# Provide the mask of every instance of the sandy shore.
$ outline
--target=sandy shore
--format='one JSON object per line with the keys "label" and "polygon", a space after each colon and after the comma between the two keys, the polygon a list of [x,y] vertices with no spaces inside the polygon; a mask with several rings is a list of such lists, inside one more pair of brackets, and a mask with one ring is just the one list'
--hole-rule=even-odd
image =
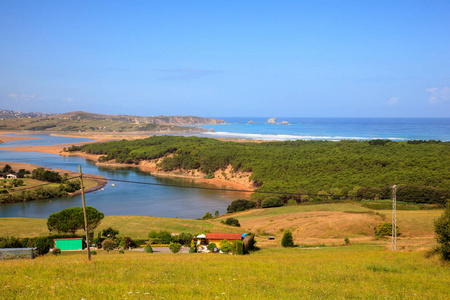
{"label": "sandy shore", "polygon": [[9,136],[9,134],[26,135],[26,133],[18,132],[12,132],[2,131],[4,132],[0,132],[0,141],[3,142],[7,142],[20,140],[37,139],[41,139],[37,137],[23,136]]}
{"label": "sandy shore", "polygon": [[[102,134],[86,134],[80,135],[76,134],[72,135],[66,134],[51,134],[56,136],[75,137],[79,137],[95,139],[94,141],[77,143],[46,146],[34,146],[0,147],[0,150],[9,151],[37,152],[58,154],[68,156],[77,156],[94,161],[99,165],[110,167],[137,167],[143,171],[151,173],[152,175],[166,177],[177,177],[194,179],[197,182],[211,184],[217,187],[250,191],[256,190],[248,179],[251,174],[240,174],[237,176],[230,174],[230,170],[226,170],[227,178],[226,180],[224,177],[221,170],[216,172],[215,178],[209,179],[202,178],[206,175],[196,171],[192,172],[182,170],[170,172],[165,172],[158,168],[154,161],[143,161],[138,165],[120,164],[112,162],[104,163],[99,163],[97,159],[101,156],[81,153],[73,153],[64,152],[63,149],[74,145],[79,145],[123,139],[139,139],[146,138],[146,135]],[[5,132],[0,133],[0,138],[2,138]],[[19,138],[26,139],[31,137],[21,137]],[[250,193],[244,193],[249,197]]]}

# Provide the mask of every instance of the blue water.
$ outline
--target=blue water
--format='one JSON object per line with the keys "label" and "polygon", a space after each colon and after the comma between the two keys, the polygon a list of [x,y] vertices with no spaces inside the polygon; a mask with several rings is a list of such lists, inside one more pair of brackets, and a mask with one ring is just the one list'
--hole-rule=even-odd
{"label": "blue water", "polygon": [[[223,215],[231,201],[245,197],[245,193],[165,186],[137,184],[131,183],[109,181],[103,190],[86,194],[86,204],[96,208],[107,216],[116,215],[129,215],[188,218],[200,218],[208,211],[214,214],[217,209]],[[191,179],[159,177],[155,177],[136,168],[109,168],[96,166],[93,162],[79,157],[69,157],[56,154],[29,152],[0,151],[0,161],[17,162],[23,162],[56,169],[62,169],[77,172],[80,164],[84,174],[90,174],[99,175],[111,179],[142,182],[147,183],[194,187],[217,187],[206,184],[200,184]],[[81,195],[73,197],[32,201],[26,202],[6,204],[0,204],[0,217],[22,217],[47,218],[50,214],[69,207],[81,206]],[[41,140],[27,140],[35,145],[46,144],[44,145],[60,144],[61,138],[46,136]],[[71,138],[71,140],[65,140],[64,143],[79,143],[80,139]],[[26,141],[22,140],[19,144],[26,145]],[[112,187],[113,182],[116,186]]]}
{"label": "blue water", "polygon": [[[268,140],[355,140],[388,139],[395,141],[412,140],[433,140],[450,141],[450,118],[281,118],[277,118],[278,124],[267,124],[268,118],[258,118],[247,117],[243,118],[217,118],[223,119],[228,123],[221,125],[205,125],[202,127],[209,130],[213,128],[214,132],[207,132],[201,136],[216,137],[243,138],[249,139]],[[288,121],[290,125],[280,125],[281,121]],[[254,120],[255,124],[248,124],[249,120]]]}

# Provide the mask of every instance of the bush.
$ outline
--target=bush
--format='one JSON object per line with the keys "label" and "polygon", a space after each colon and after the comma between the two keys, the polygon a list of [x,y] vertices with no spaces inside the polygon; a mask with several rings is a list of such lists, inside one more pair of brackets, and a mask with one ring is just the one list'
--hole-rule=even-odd
{"label": "bush", "polygon": [[147,244],[144,249],[144,252],[147,253],[153,253],[153,250],[150,244]]}
{"label": "bush", "polygon": [[344,240],[345,245],[350,245],[350,241],[348,237],[345,237]]}
{"label": "bush", "polygon": [[26,242],[25,241],[25,246],[19,238],[12,237],[8,237],[4,238],[0,237],[0,248],[21,248],[26,246]]}
{"label": "bush", "polygon": [[284,247],[293,247],[294,245],[292,234],[290,231],[286,231],[283,236],[282,238],[281,245]]}
{"label": "bush", "polygon": [[207,250],[208,250],[212,252],[213,252],[216,247],[217,249],[217,247],[215,243],[211,243],[207,245]]}
{"label": "bush", "polygon": [[172,237],[172,242],[177,242],[183,245],[187,246],[193,240],[194,236],[190,233],[181,232],[178,236],[176,236]]}
{"label": "bush", "polygon": [[220,246],[221,244],[220,250],[225,253],[233,252],[234,248],[234,244],[225,239],[221,241]]}
{"label": "bush", "polygon": [[55,248],[54,250],[53,248],[52,254],[57,256],[58,255],[62,254],[61,253],[61,249],[59,248]]}
{"label": "bush", "polygon": [[235,247],[235,251],[237,255],[244,255],[244,244],[243,242],[238,240],[234,242]]}
{"label": "bush", "polygon": [[37,254],[41,256],[46,254],[50,251],[49,250],[53,245],[52,246],[52,241],[46,237],[37,237],[34,243],[34,247],[38,248],[37,249]]}
{"label": "bush", "polygon": [[261,207],[264,208],[276,207],[283,206],[283,203],[281,199],[277,198],[270,198],[263,200],[261,204]]}
{"label": "bush", "polygon": [[119,254],[124,254],[125,253],[124,250],[119,250]]}
{"label": "bush", "polygon": [[97,251],[94,250],[92,251],[91,252],[92,255],[97,255]]}
{"label": "bush", "polygon": [[196,253],[196,251],[195,247],[190,247],[189,252],[190,253]]}
{"label": "bush", "polygon": [[222,223],[230,226],[240,227],[240,224],[238,219],[231,217],[227,218],[224,222],[223,220]]}
{"label": "bush", "polygon": [[149,234],[149,242],[152,244],[169,244],[171,241],[172,237],[170,232],[169,231],[159,230],[161,231],[152,230]]}
{"label": "bush", "polygon": [[106,250],[109,254],[109,251],[114,249],[115,247],[115,242],[111,239],[107,239],[102,242],[102,246],[103,250]]}
{"label": "bush", "polygon": [[[378,225],[378,226],[374,228],[376,238],[382,238],[386,236],[392,236],[392,223],[387,222],[383,222]],[[397,225],[397,236],[399,236],[400,235],[399,230]]]}
{"label": "bush", "polygon": [[126,236],[127,237],[122,238],[119,245],[121,247],[125,250],[128,250],[130,248],[136,248],[136,244],[134,242],[130,237]]}
{"label": "bush", "polygon": [[172,243],[169,245],[169,249],[172,251],[170,252],[177,253],[181,250],[182,245],[181,247],[181,244],[177,243]]}
{"label": "bush", "polygon": [[243,199],[239,199],[234,201],[228,206],[227,211],[227,213],[232,213],[252,209],[256,207],[256,203],[253,201]]}
{"label": "bush", "polygon": [[209,212],[206,212],[204,216],[201,218],[204,220],[210,219],[214,218],[212,214],[208,211]]}
{"label": "bush", "polygon": [[435,230],[437,237],[437,242],[439,243],[438,247],[438,251],[439,251],[443,260],[450,260],[450,201],[449,201],[444,212],[435,222]]}

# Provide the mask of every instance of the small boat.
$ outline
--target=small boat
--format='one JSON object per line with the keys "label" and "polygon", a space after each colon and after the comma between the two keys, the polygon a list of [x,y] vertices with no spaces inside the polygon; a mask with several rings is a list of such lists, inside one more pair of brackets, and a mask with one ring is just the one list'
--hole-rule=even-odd
{"label": "small boat", "polygon": [[113,184],[110,185],[113,187],[115,187],[117,185],[113,183]]}

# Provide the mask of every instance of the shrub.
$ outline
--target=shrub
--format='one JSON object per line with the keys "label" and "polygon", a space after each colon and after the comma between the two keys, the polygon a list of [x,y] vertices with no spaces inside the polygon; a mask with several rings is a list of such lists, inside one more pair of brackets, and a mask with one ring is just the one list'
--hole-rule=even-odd
{"label": "shrub", "polygon": [[232,213],[252,209],[256,207],[256,203],[253,201],[243,199],[239,199],[234,201],[228,206],[227,211],[227,213]]}
{"label": "shrub", "polygon": [[[376,238],[382,238],[386,236],[392,236],[392,223],[387,222],[383,222],[378,225],[378,226],[374,228]],[[399,230],[397,225],[397,236],[399,236],[400,235]]]}
{"label": "shrub", "polygon": [[212,219],[213,217],[213,216],[209,211],[207,212],[206,212],[204,216],[202,218],[203,220]]}
{"label": "shrub", "polygon": [[[0,248],[20,248],[24,246],[20,239],[18,238],[12,237],[8,237],[4,238],[0,237]],[[25,244],[26,246],[26,243]]]}
{"label": "shrub", "polygon": [[172,237],[170,232],[169,231],[161,230],[160,231],[152,230],[149,234],[149,242],[152,244],[169,244],[171,241]]}
{"label": "shrub", "polygon": [[237,255],[244,255],[244,244],[243,242],[238,240],[234,242],[235,248],[236,251],[235,251]]}
{"label": "shrub", "polygon": [[91,252],[92,255],[97,255],[97,251],[94,250],[92,251]]}
{"label": "shrub", "polygon": [[196,253],[196,251],[195,247],[190,247],[189,252],[190,253]]}
{"label": "shrub", "polygon": [[283,206],[283,203],[281,199],[277,198],[270,198],[263,200],[261,204],[261,207],[264,208],[276,207]]}
{"label": "shrub", "polygon": [[233,252],[234,248],[234,244],[225,239],[221,241],[220,246],[221,244],[220,250],[225,253]]}
{"label": "shrub", "polygon": [[438,248],[439,253],[440,251],[441,257],[445,260],[450,260],[450,201],[449,201],[444,212],[435,222],[435,230],[437,237],[437,242],[439,243]]}
{"label": "shrub", "polygon": [[57,256],[58,255],[62,254],[61,253],[61,249],[59,248],[55,248],[54,250],[53,248],[52,254]]}
{"label": "shrub", "polygon": [[172,243],[169,245],[169,249],[172,251],[170,252],[177,253],[181,250],[182,245],[181,247],[181,244],[177,243]]}
{"label": "shrub", "polygon": [[38,248],[37,249],[37,254],[41,256],[47,254],[52,245],[52,241],[46,237],[37,237],[34,243],[34,247]]}
{"label": "shrub", "polygon": [[344,240],[345,245],[350,245],[350,241],[348,237],[345,237]]}
{"label": "shrub", "polygon": [[113,240],[111,239],[107,239],[102,242],[102,246],[103,250],[106,250],[109,254],[109,251],[114,249],[115,248],[115,244]]}
{"label": "shrub", "polygon": [[150,244],[147,244],[144,249],[144,252],[147,253],[153,253],[153,250]]}
{"label": "shrub", "polygon": [[221,221],[221,223],[231,226],[240,227],[240,223],[239,223],[238,219],[231,217],[229,219],[228,217],[225,221]]}
{"label": "shrub", "polygon": [[124,254],[125,253],[124,250],[119,250],[119,254]]}
{"label": "shrub", "polygon": [[282,238],[281,245],[284,247],[293,247],[294,245],[292,234],[290,231],[286,231],[283,236]]}
{"label": "shrub", "polygon": [[124,250],[126,250],[130,248],[136,248],[136,244],[134,242],[130,237],[126,236],[127,237],[122,238],[120,243],[119,245],[121,248],[122,246]]}
{"label": "shrub", "polygon": [[212,252],[213,252],[216,247],[217,249],[217,247],[215,243],[211,243],[207,245],[207,250],[208,250]]}
{"label": "shrub", "polygon": [[179,234],[176,239],[172,238],[172,242],[177,242],[183,245],[189,245],[189,241],[190,243],[193,239],[194,237],[191,233],[187,233],[183,232]]}

